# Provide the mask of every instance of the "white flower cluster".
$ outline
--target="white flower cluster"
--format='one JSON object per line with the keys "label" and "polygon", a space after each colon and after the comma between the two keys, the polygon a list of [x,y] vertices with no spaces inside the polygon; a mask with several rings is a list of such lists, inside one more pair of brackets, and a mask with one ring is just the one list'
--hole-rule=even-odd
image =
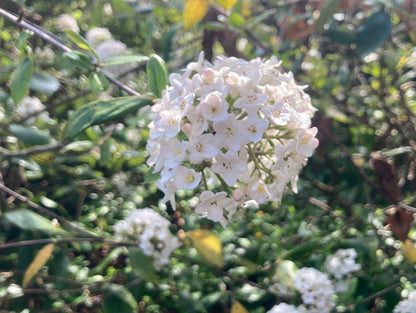
{"label": "white flower cluster", "polygon": [[[297,192],[297,180],[299,172],[318,145],[318,141],[315,137],[317,131],[316,127],[311,128],[311,118],[316,110],[311,104],[310,97],[295,82],[292,74],[280,71],[281,62],[274,57],[266,61],[259,59],[248,61],[232,57],[218,57],[213,64],[204,61],[202,52],[198,62],[190,63],[183,74],[171,74],[169,78],[171,86],[164,91],[163,98],[152,107],[154,119],[150,126],[150,139],[147,145],[149,155],[148,164],[154,166],[154,172],[162,172],[157,185],[165,194],[163,201],[169,201],[175,209],[175,191],[179,189],[194,189],[202,183],[206,190],[201,195],[201,202],[196,208],[196,212],[203,214],[214,221],[220,221],[224,226],[238,206],[244,202],[252,199],[259,203],[275,200],[280,201],[285,186],[290,182],[293,190]],[[214,189],[221,182],[223,191],[216,193],[207,189]],[[224,210],[228,213],[227,219]]]}
{"label": "white flower cluster", "polygon": [[410,292],[407,299],[405,299],[399,302],[394,309],[393,313],[413,313],[415,312],[416,304],[416,290],[411,292]]}
{"label": "white flower cluster", "polygon": [[169,229],[169,221],[153,210],[148,208],[138,209],[133,211],[123,220],[118,222],[114,225],[115,237],[120,240],[127,240],[137,242],[144,254],[152,258],[155,268],[159,269],[163,266],[169,263],[169,259],[170,255],[175,249],[179,247],[179,242],[177,238],[172,235]]}
{"label": "white flower cluster", "polygon": [[305,309],[302,307],[295,307],[295,306],[284,303],[279,303],[281,304],[276,305],[266,312],[267,313],[306,313]]}
{"label": "white flower cluster", "polygon": [[333,298],[335,291],[332,283],[326,274],[319,271],[313,268],[309,268],[305,267],[298,270],[293,279],[294,286],[301,294],[303,303],[308,306],[308,313],[329,313],[335,305]]}
{"label": "white flower cluster", "polygon": [[349,274],[353,272],[357,271],[361,269],[361,265],[355,262],[355,258],[357,257],[357,253],[355,249],[351,248],[352,249],[340,249],[335,252],[335,254],[328,256],[325,262],[325,268],[326,272],[332,275],[338,280],[345,278]]}
{"label": "white flower cluster", "polygon": [[55,23],[57,30],[62,31],[62,32],[66,30],[72,30],[77,33],[79,33],[80,30],[76,20],[71,16],[67,14],[62,14],[56,19]]}
{"label": "white flower cluster", "polygon": [[43,120],[43,121],[47,123],[52,124],[55,122],[49,117],[49,112],[45,111],[45,107],[41,101],[36,97],[28,97],[28,96],[23,98],[21,102],[16,106],[15,112],[18,116],[22,118],[35,114],[33,117],[30,117],[25,121],[29,124],[33,124],[36,116]]}

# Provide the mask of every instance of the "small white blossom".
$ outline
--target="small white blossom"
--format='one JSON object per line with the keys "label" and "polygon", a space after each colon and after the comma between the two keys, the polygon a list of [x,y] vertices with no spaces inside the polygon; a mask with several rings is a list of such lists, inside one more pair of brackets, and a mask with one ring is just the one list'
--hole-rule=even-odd
{"label": "small white blossom", "polygon": [[113,40],[112,34],[110,32],[107,28],[96,27],[88,30],[85,35],[86,40],[90,43],[92,47],[96,48],[99,44],[106,41]]}
{"label": "small white blossom", "polygon": [[247,164],[243,160],[239,159],[237,152],[233,151],[234,150],[230,150],[225,154],[221,152],[215,157],[216,162],[212,166],[212,171],[220,175],[229,186],[233,186],[236,182],[239,174],[245,172],[247,168]]}
{"label": "small white blossom", "polygon": [[210,191],[202,191],[200,198],[200,202],[195,209],[195,212],[201,214],[206,215],[210,219],[216,222],[220,221],[222,219],[224,212],[223,210],[230,205],[233,201],[225,196],[227,196],[226,192],[219,192],[215,194]]}
{"label": "small white blossom", "polygon": [[36,97],[26,97],[16,106],[15,112],[19,117],[23,118],[32,115],[34,115],[25,121],[29,124],[33,124],[35,120],[35,117],[37,117],[49,124],[56,123],[49,117],[49,113],[47,112],[45,107],[40,100]]}
{"label": "small white blossom", "polygon": [[169,263],[170,254],[179,247],[179,242],[177,238],[173,236],[169,230],[170,222],[162,216],[153,210],[148,208],[138,209],[133,211],[123,220],[118,222],[114,225],[115,237],[120,240],[127,240],[137,242],[144,254],[152,258],[155,268],[160,269],[165,265]]}
{"label": "small white blossom", "polygon": [[294,305],[290,305],[285,303],[281,303],[277,305],[276,305],[266,312],[267,313],[306,313],[305,309],[301,307],[295,307]]}
{"label": "small white blossom", "polygon": [[355,258],[357,257],[357,253],[355,249],[351,248],[352,249],[340,249],[335,252],[335,254],[328,256],[325,262],[325,270],[334,277],[339,280],[345,277],[349,274],[357,271],[361,269],[361,265],[355,262]]}

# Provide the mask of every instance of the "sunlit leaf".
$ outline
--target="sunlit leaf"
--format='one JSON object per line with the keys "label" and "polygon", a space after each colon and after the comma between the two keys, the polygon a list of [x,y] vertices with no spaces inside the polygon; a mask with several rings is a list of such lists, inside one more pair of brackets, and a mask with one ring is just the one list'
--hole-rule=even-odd
{"label": "sunlit leaf", "polygon": [[231,309],[231,313],[248,313],[247,309],[239,302],[237,301],[236,300],[233,304],[233,305]]}
{"label": "sunlit leaf", "polygon": [[159,98],[163,97],[162,96],[162,90],[164,90],[168,84],[168,72],[166,67],[166,63],[164,61],[160,56],[154,54],[151,55],[147,64],[147,71],[150,89],[153,94]]}
{"label": "sunlit leaf", "polygon": [[129,113],[133,112],[146,105],[148,105],[153,101],[147,98],[134,96],[127,96],[125,97],[115,98],[108,100],[100,100],[89,103],[71,115],[65,128],[62,135],[63,139],[71,139],[78,135],[82,131],[91,126],[99,124],[119,118]]}
{"label": "sunlit leaf", "polygon": [[185,243],[189,244],[195,248],[206,260],[215,265],[222,267],[223,263],[223,257],[222,244],[220,240],[217,235],[213,232],[208,230],[194,230],[185,233]]}
{"label": "sunlit leaf", "polygon": [[232,7],[236,4],[237,0],[218,0],[218,2],[223,8],[228,10],[229,9],[234,8]]}
{"label": "sunlit leaf", "polygon": [[109,87],[109,83],[105,75],[100,72],[91,72],[89,76],[89,80],[91,89],[95,92],[97,93],[102,92],[108,89]]}
{"label": "sunlit leaf", "polygon": [[402,250],[405,257],[408,261],[414,264],[415,262],[416,264],[416,248],[415,246],[410,239],[406,239],[406,240],[404,243]]}
{"label": "sunlit leaf", "polygon": [[188,0],[184,8],[183,13],[183,24],[185,29],[188,29],[196,24],[201,21],[207,12],[208,10],[209,4],[209,0]]}
{"label": "sunlit leaf", "polygon": [[35,230],[48,231],[56,233],[66,233],[66,231],[60,228],[53,225],[50,220],[46,218],[41,215],[27,209],[18,209],[6,212],[3,216],[5,221],[15,225],[20,228],[24,230]]}
{"label": "sunlit leaf", "polygon": [[98,62],[100,60],[99,56],[96,52],[95,50],[87,40],[78,33],[72,30],[72,29],[69,29],[65,30],[66,34],[71,41],[77,46],[82,49],[90,51],[96,58]]}
{"label": "sunlit leaf", "polygon": [[52,243],[46,245],[38,252],[36,256],[25,271],[22,283],[22,287],[25,288],[32,279],[46,263],[51,255],[53,251],[55,245]]}
{"label": "sunlit leaf", "polygon": [[109,58],[101,63],[100,65],[103,66],[116,65],[128,63],[142,63],[147,61],[150,59],[146,56],[140,55],[123,55],[121,56],[116,56]]}
{"label": "sunlit leaf", "polygon": [[16,105],[18,103],[24,98],[28,89],[29,82],[32,76],[33,70],[33,61],[29,58],[25,58],[19,65],[13,73],[13,78],[10,87],[12,98]]}
{"label": "sunlit leaf", "polygon": [[65,66],[71,68],[78,68],[82,70],[87,71],[92,70],[94,66],[92,61],[88,55],[79,51],[73,51],[69,52],[65,52],[63,56],[66,63]]}

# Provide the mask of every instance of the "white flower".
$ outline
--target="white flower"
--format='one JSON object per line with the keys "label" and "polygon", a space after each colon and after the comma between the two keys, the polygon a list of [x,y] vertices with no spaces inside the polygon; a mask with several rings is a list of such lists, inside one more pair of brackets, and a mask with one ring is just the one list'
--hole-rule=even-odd
{"label": "white flower", "polygon": [[29,124],[34,124],[36,116],[48,124],[52,124],[56,123],[49,117],[49,113],[47,112],[45,107],[40,100],[36,97],[24,97],[21,102],[17,106],[15,112],[18,116],[23,118],[32,115],[34,115],[25,121]]}
{"label": "white flower", "polygon": [[212,144],[214,136],[211,134],[205,134],[195,137],[190,137],[189,142],[185,142],[185,146],[186,150],[190,152],[189,157],[190,162],[195,163],[199,163],[206,159],[211,159],[216,156],[219,152],[219,150],[216,146]]}
{"label": "white flower", "polygon": [[219,192],[215,194],[211,191],[202,191],[200,198],[200,202],[195,209],[195,212],[201,214],[206,215],[210,219],[216,222],[220,221],[223,216],[223,210],[233,202],[231,199],[227,198],[226,192]]}
{"label": "white flower", "polygon": [[137,209],[131,212],[124,220],[120,221],[114,225],[115,237],[120,240],[128,240],[133,242],[137,242],[144,254],[152,258],[155,268],[160,269],[165,265],[169,263],[170,254],[179,247],[179,240],[171,234],[169,230],[170,222],[152,209],[145,208],[143,209]]}
{"label": "white flower", "polygon": [[176,169],[174,179],[174,183],[176,188],[181,189],[188,189],[188,190],[196,188],[198,186],[201,179],[201,173],[197,173],[195,170],[187,168],[188,167],[182,166],[178,166]]}
{"label": "white flower", "polygon": [[309,306],[309,311],[312,312],[329,313],[335,305],[333,298],[335,292],[332,284],[327,275],[313,268],[300,268],[292,279],[295,287],[301,294],[303,303]]}
{"label": "white flower", "polygon": [[67,14],[62,14],[56,19],[55,23],[56,27],[59,31],[72,30],[77,33],[79,33],[80,30],[76,21],[73,17]]}
{"label": "white flower", "polygon": [[306,313],[306,311],[301,307],[295,307],[295,306],[284,303],[279,303],[281,304],[276,305],[266,312],[267,313]]}
{"label": "white flower", "polygon": [[241,160],[236,151],[230,150],[225,154],[221,152],[215,157],[216,162],[212,166],[212,170],[216,173],[220,175],[229,186],[233,186],[236,182],[239,174],[245,172],[247,168],[247,164],[242,160]]}
{"label": "white flower", "polygon": [[351,248],[352,249],[341,249],[337,250],[334,254],[327,257],[325,263],[325,271],[332,275],[338,280],[342,279],[349,274],[357,271],[361,269],[361,265],[356,263],[355,260],[357,253],[355,249]]}
{"label": "white flower", "polygon": [[206,95],[201,101],[199,105],[201,109],[201,111],[208,120],[215,121],[221,121],[226,120],[228,116],[227,112],[228,108],[228,103],[223,99],[224,95],[219,92],[215,91]]}
{"label": "white flower", "polygon": [[[249,61],[233,57],[219,56],[212,64],[204,61],[202,52],[197,62],[190,63],[181,74],[175,73],[169,76],[170,86],[163,91],[162,98],[152,107],[153,121],[149,126],[150,141],[156,141],[147,144],[150,160],[147,164],[155,166],[154,171],[161,172],[160,184],[171,182],[179,189],[198,188],[196,173],[204,177],[204,188],[214,190],[226,190],[227,199],[232,201],[225,209],[228,214],[215,215],[214,219],[224,225],[239,207],[249,200],[257,201],[257,204],[273,200],[280,201],[286,185],[290,183],[293,191],[297,192],[297,182],[299,173],[317,146],[316,129],[311,127],[311,118],[316,110],[302,87],[297,85],[291,73],[281,72],[280,63],[274,56],[269,60],[256,59]],[[177,178],[177,171],[179,167],[184,171],[183,166],[188,169],[190,184],[185,183],[186,179]],[[202,212],[204,205],[197,208]],[[181,171],[179,177],[185,177]],[[192,168],[196,172],[189,172]]]}
{"label": "white flower", "polygon": [[222,147],[236,151],[240,150],[241,147],[246,138],[242,135],[243,131],[242,126],[242,122],[237,120],[234,115],[228,113],[228,118],[224,121],[218,121],[213,124],[213,127],[216,133],[214,138],[216,146],[220,148]]}
{"label": "white flower", "polygon": [[107,28],[96,27],[88,30],[85,35],[86,40],[90,43],[92,47],[96,48],[99,44],[106,41],[113,40],[112,34],[110,32]]}
{"label": "white flower", "polygon": [[393,312],[396,313],[413,313],[415,312],[416,304],[416,292],[415,290],[411,292],[410,292],[407,299],[405,299],[399,302],[395,307]]}

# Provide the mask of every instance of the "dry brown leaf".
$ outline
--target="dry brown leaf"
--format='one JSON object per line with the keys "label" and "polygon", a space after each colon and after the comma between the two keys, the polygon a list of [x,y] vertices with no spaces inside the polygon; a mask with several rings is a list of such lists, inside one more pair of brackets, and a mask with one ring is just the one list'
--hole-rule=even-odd
{"label": "dry brown leaf", "polygon": [[389,230],[402,241],[406,241],[412,223],[414,218],[413,219],[413,214],[407,212],[401,209],[397,209],[393,215],[387,217],[386,220],[388,224],[386,228]]}

